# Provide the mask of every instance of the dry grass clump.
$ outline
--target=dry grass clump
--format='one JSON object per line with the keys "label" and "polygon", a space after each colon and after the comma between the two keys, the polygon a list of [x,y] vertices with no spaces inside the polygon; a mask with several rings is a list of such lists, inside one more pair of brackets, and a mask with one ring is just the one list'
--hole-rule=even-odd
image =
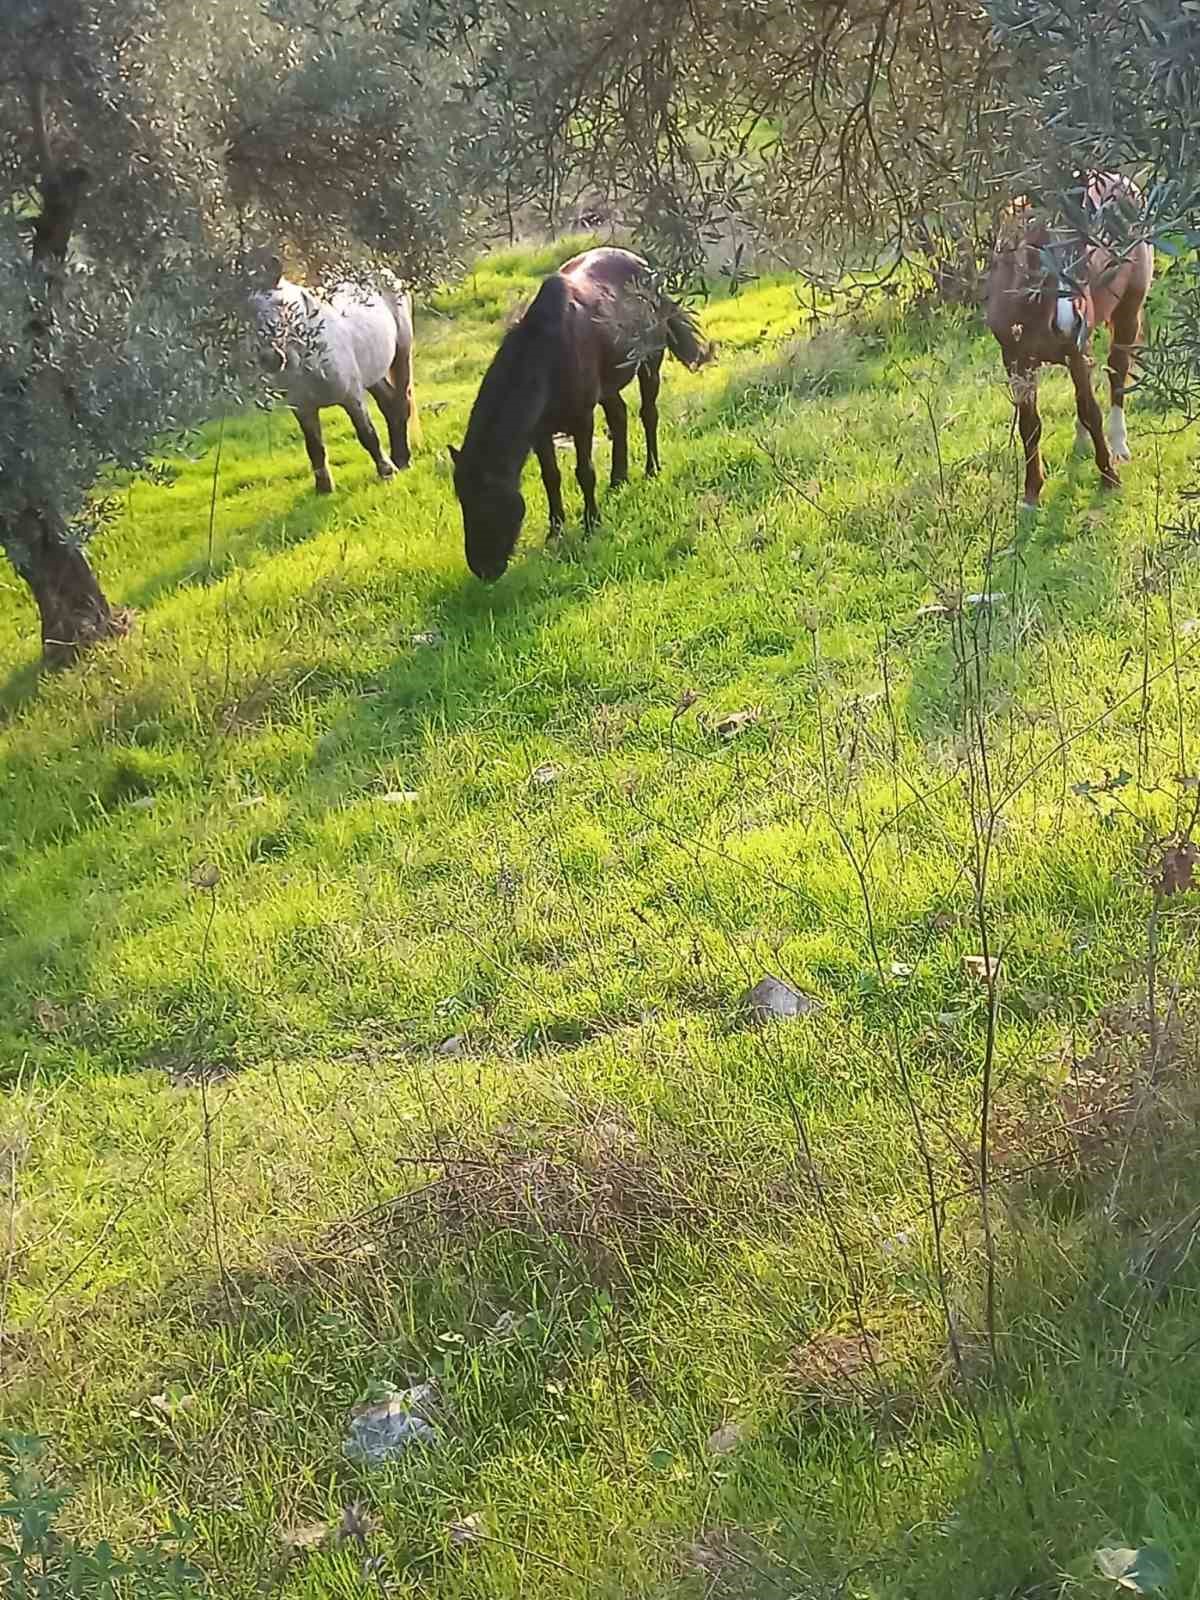
{"label": "dry grass clump", "polygon": [[364,1227],[391,1250],[427,1249],[432,1243],[474,1246],[497,1236],[517,1235],[575,1256],[595,1278],[618,1280],[654,1254],[658,1240],[671,1231],[698,1232],[712,1220],[698,1183],[701,1162],[682,1148],[649,1148],[628,1119],[609,1109],[594,1109],[561,1126],[536,1129],[501,1126],[485,1141],[454,1135],[441,1136],[431,1150],[402,1160],[421,1179],[413,1188],[339,1227],[332,1243]]}

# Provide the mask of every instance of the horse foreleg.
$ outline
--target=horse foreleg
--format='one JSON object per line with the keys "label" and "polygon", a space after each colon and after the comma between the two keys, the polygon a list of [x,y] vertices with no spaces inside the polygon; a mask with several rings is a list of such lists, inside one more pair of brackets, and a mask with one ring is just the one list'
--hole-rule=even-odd
{"label": "horse foreleg", "polygon": [[1105,434],[1102,414],[1092,384],[1090,361],[1083,354],[1078,352],[1070,358],[1069,369],[1075,388],[1079,424],[1086,429],[1092,440],[1098,469],[1105,488],[1119,487],[1119,480]]}
{"label": "horse foreleg", "polygon": [[576,453],[576,479],[584,498],[584,530],[592,530],[599,519],[595,495],[596,475],[593,464],[594,414],[590,409],[575,427],[574,440]]}
{"label": "horse foreleg", "polygon": [[553,434],[544,434],[538,438],[535,448],[549,507],[549,531],[551,539],[557,537],[561,532],[565,523],[565,516],[561,488],[561,474],[558,463],[555,442]]}
{"label": "horse foreleg", "polygon": [[602,398],[602,406],[612,441],[612,462],[610,480],[610,487],[615,489],[628,482],[628,414],[624,399],[619,394]]}
{"label": "horse foreleg", "polygon": [[367,412],[364,400],[360,398],[343,403],[344,408],[352,423],[358,440],[374,462],[379,478],[384,479],[392,477],[397,469],[391,459],[382,452],[378,436]]}
{"label": "horse foreleg", "polygon": [[334,490],[334,482],[328,467],[318,408],[301,409],[295,408],[294,414],[301,429],[315,480],[315,489],[318,494],[328,494]]}
{"label": "horse foreleg", "polygon": [[410,464],[411,457],[407,437],[407,408],[403,397],[398,394],[393,384],[386,377],[371,387],[369,391],[379,407],[387,426],[391,459],[397,470],[406,469]]}
{"label": "horse foreleg", "polygon": [[1014,365],[1009,368],[1010,385],[1022,442],[1025,466],[1024,501],[1026,508],[1033,509],[1037,507],[1044,481],[1044,472],[1040,449],[1042,427],[1037,401],[1037,367],[1018,367]]}
{"label": "horse foreleg", "polygon": [[658,447],[658,397],[661,385],[662,354],[639,366],[638,375],[641,404],[641,418],[646,440],[647,460],[646,472],[648,477],[657,476],[661,468]]}
{"label": "horse foreleg", "polygon": [[1110,326],[1110,347],[1107,367],[1110,381],[1111,410],[1109,420],[1109,438],[1113,460],[1123,462],[1131,459],[1126,428],[1124,404],[1128,388],[1128,379],[1135,349],[1142,339],[1141,303],[1131,308],[1122,303],[1115,311]]}

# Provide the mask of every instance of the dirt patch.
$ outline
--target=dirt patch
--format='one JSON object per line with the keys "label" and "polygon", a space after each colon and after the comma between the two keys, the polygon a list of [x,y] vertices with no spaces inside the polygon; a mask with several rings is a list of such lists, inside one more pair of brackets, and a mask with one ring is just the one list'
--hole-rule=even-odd
{"label": "dirt patch", "polygon": [[219,1052],[194,1051],[182,1048],[177,1050],[165,1049],[152,1053],[145,1061],[146,1066],[164,1072],[174,1087],[185,1088],[220,1084],[236,1076],[244,1069],[244,1065]]}
{"label": "dirt patch", "polygon": [[790,1352],[784,1374],[784,1388],[800,1412],[816,1415],[852,1412],[866,1416],[880,1433],[890,1435],[911,1425],[919,1406],[915,1395],[895,1382],[895,1372],[890,1370],[884,1342],[870,1329],[839,1332],[827,1331],[810,1337]]}

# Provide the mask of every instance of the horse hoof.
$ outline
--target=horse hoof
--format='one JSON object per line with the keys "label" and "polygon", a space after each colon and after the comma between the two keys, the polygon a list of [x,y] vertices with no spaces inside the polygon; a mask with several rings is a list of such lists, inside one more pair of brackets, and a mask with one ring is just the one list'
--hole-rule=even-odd
{"label": "horse hoof", "polygon": [[390,461],[380,466],[377,470],[378,477],[382,481],[386,481],[395,476],[397,469]]}
{"label": "horse hoof", "polygon": [[1024,499],[1021,504],[1020,511],[1026,515],[1032,515],[1037,513],[1040,509],[1039,502],[1035,500]]}
{"label": "horse hoof", "polygon": [[327,475],[316,479],[315,484],[315,492],[320,495],[328,495],[334,493],[334,483],[331,477]]}
{"label": "horse hoof", "polygon": [[1127,447],[1114,447],[1111,451],[1112,459],[1116,462],[1125,464],[1131,462],[1132,458],[1131,453]]}

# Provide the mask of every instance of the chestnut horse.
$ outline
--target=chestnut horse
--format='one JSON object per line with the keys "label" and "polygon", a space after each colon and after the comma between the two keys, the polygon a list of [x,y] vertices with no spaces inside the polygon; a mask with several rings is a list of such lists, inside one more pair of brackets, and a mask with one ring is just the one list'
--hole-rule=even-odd
{"label": "chestnut horse", "polygon": [[616,248],[597,248],[575,257],[545,280],[529,308],[504,339],[483,380],[460,451],[451,446],[455,490],[463,512],[466,561],[477,577],[492,582],[506,572],[526,511],[518,483],[525,460],[535,450],[548,499],[551,537],[562,530],[565,520],[555,435],[570,434],[575,444],[577,481],[583,494],[585,527],[591,528],[598,518],[592,451],[595,406],[602,406],[612,439],[612,488],[628,479],[628,419],[621,391],[638,376],[649,477],[658,473],[657,404],[663,355],[667,349],[692,370],[711,359],[712,351],[699,336],[693,317],[665,295],[649,265],[636,254]]}
{"label": "chestnut horse", "polygon": [[[1120,251],[1113,240],[1123,229],[1119,218],[1142,210],[1142,196],[1133,184],[1117,174],[1096,174],[1088,181],[1083,199],[1092,224],[1086,234],[1075,229],[1054,234],[1024,200],[1016,202],[1002,222],[987,284],[986,323],[1000,345],[1012,392],[1025,458],[1024,504],[1036,508],[1045,477],[1040,449],[1041,423],[1037,402],[1038,368],[1043,364],[1065,365],[1073,380],[1077,406],[1077,447],[1092,445],[1103,485],[1114,489],[1120,484],[1115,462],[1130,460],[1124,412],[1130,366],[1142,336],[1144,303],[1153,278],[1153,251],[1145,240]],[[1110,328],[1108,367],[1111,395],[1108,439],[1091,380],[1090,339],[1100,324]]]}

